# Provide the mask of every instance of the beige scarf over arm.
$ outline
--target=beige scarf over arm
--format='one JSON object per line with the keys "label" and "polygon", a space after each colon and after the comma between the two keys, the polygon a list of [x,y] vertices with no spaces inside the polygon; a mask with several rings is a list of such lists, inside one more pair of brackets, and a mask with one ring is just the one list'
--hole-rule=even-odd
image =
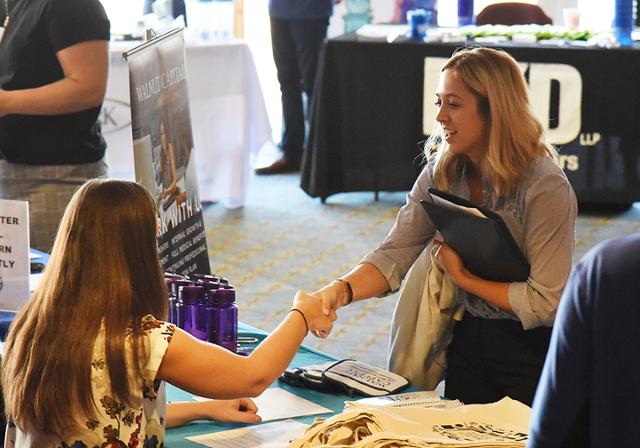
{"label": "beige scarf over arm", "polygon": [[433,390],[444,376],[446,369],[446,350],[452,339],[455,321],[461,321],[464,311],[464,305],[457,303],[457,288],[448,276],[443,272],[435,261],[436,246],[429,244],[413,264],[401,289],[400,295],[393,315],[390,342],[388,352],[388,369],[410,379],[413,385],[428,390]]}

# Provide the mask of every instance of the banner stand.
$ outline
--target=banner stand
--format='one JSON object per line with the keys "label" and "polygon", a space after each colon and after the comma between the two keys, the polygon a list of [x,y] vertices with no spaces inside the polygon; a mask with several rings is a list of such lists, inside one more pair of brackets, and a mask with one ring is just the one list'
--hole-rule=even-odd
{"label": "banner stand", "polygon": [[146,30],[145,37],[149,40],[122,54],[128,63],[129,71],[133,146],[136,181],[147,189],[155,200],[160,224],[158,243],[161,264],[165,270],[186,275],[195,273],[210,274],[210,270],[202,208],[198,190],[196,161],[192,133],[186,72],[184,28],[176,28],[157,36],[152,30]]}

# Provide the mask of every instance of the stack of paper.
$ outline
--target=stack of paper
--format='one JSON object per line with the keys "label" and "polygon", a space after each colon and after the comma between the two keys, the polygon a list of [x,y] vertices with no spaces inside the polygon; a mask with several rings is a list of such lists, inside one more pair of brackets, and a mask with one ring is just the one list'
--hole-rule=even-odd
{"label": "stack of paper", "polygon": [[[258,408],[257,414],[261,417],[263,422],[289,418],[328,413],[332,413],[332,410],[307,400],[278,387],[273,387],[265,390],[260,396],[252,399]],[[195,401],[204,401],[209,399],[201,397],[194,396]]]}
{"label": "stack of paper", "polygon": [[[268,389],[259,396],[253,399],[258,408],[258,415],[262,418],[262,422],[283,419],[288,419],[279,422],[255,425],[247,427],[188,437],[186,439],[208,447],[219,448],[284,448],[294,439],[302,436],[308,426],[290,419],[296,417],[328,413],[332,413],[332,410],[324,407],[277,387]],[[209,400],[206,398],[195,396],[196,401]]]}
{"label": "stack of paper", "polygon": [[212,448],[284,448],[294,439],[303,436],[305,429],[309,426],[292,420],[284,420],[284,421],[241,428],[196,436],[187,437],[188,440]]}
{"label": "stack of paper", "polygon": [[442,409],[450,409],[463,405],[459,400],[444,400],[434,391],[420,391],[418,392],[413,392],[366,398],[355,401],[349,401],[345,402],[345,409],[364,406],[377,406],[390,407],[419,408]]}

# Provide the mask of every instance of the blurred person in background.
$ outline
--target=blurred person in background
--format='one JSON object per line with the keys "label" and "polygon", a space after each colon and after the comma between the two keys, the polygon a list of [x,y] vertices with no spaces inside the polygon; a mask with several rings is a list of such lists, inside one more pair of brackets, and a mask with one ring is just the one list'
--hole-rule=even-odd
{"label": "blurred person in background", "polygon": [[[182,14],[185,19],[185,25],[186,23],[186,19],[185,0],[171,0],[172,8],[172,14],[175,19],[177,17]],[[152,0],[145,0],[144,5],[144,11],[143,9],[144,14],[152,13],[152,4],[155,2]]]}
{"label": "blurred person in background", "polygon": [[272,49],[280,86],[283,117],[281,140],[279,146],[282,156],[270,165],[256,168],[256,174],[275,174],[299,171],[305,144],[305,110],[302,93],[307,97],[307,111],[310,106],[321,47],[326,35],[334,3],[339,4],[342,0],[269,0],[269,10],[271,29]]}
{"label": "blurred person in background", "polygon": [[6,24],[0,43],[0,155],[0,198],[29,201],[31,246],[44,251],[50,250],[63,212],[74,191],[88,179],[107,175],[107,166],[103,159],[106,147],[98,119],[105,93],[108,74],[108,44],[110,37],[110,23],[99,0],[2,0],[0,4],[0,21]]}

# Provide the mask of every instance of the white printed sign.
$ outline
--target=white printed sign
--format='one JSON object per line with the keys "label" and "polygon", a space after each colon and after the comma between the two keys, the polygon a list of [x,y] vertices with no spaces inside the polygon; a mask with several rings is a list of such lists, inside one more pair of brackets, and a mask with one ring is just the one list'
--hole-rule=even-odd
{"label": "white printed sign", "polygon": [[0,310],[16,311],[29,298],[29,277],[30,273],[29,250],[29,226],[28,201],[0,200]]}

